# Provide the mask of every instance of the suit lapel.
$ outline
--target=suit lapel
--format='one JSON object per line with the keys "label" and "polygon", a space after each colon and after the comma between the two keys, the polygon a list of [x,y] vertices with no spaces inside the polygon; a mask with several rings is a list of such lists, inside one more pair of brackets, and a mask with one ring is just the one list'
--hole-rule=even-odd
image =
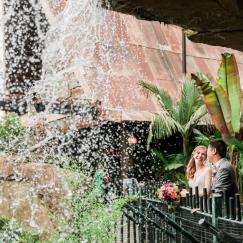
{"label": "suit lapel", "polygon": [[228,161],[224,158],[222,159],[221,160],[217,168],[216,167],[217,174],[218,172],[224,163]]}

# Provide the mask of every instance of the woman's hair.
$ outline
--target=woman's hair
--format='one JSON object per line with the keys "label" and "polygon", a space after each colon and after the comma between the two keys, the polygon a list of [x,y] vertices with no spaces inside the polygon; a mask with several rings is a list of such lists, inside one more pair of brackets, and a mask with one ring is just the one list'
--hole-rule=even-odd
{"label": "woman's hair", "polygon": [[208,149],[204,146],[202,145],[198,145],[200,146],[195,147],[192,153],[191,158],[188,163],[186,170],[186,175],[187,179],[193,179],[194,177],[195,171],[196,173],[196,168],[195,159],[193,157],[197,152],[199,149],[203,149],[207,150]]}

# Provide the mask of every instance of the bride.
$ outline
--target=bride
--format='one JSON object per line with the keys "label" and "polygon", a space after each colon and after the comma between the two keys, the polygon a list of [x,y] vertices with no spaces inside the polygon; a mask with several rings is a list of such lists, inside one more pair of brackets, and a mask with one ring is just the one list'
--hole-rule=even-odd
{"label": "bride", "polygon": [[186,176],[188,180],[189,187],[193,188],[192,189],[193,194],[195,194],[195,187],[198,187],[199,191],[199,196],[203,196],[203,188],[206,188],[208,196],[210,194],[211,190],[212,171],[210,167],[206,166],[205,163],[207,155],[207,149],[205,146],[199,145],[201,146],[198,146],[193,150],[191,158],[188,163],[186,171]]}

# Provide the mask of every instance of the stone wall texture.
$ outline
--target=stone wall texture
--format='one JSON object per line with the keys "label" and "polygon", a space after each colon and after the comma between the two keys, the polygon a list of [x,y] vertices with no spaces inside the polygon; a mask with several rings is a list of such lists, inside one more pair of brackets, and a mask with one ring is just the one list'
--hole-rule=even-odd
{"label": "stone wall texture", "polygon": [[[89,13],[93,8],[87,5],[86,12],[80,6],[73,4],[73,1],[49,1],[50,11],[56,16],[47,35],[47,48],[43,67],[44,74],[43,83],[49,83],[56,82],[57,91],[56,95],[61,99],[96,99],[101,101],[102,112],[101,119],[119,121],[126,120],[149,121],[151,117],[151,113],[159,110],[157,100],[145,94],[138,85],[139,80],[146,80],[168,91],[173,97],[177,98],[178,90],[185,77],[182,68],[182,29],[172,25],[168,25],[154,21],[139,20],[132,16],[110,11],[98,10],[103,12],[102,25],[92,23],[92,19],[99,18],[93,13]],[[243,56],[241,52],[225,48],[193,43],[187,39],[186,49],[187,59],[187,73],[188,77],[193,72],[202,72],[216,78],[222,52],[228,51],[235,53],[239,68],[241,78],[243,74]],[[91,35],[96,33],[96,38]],[[83,31],[87,27],[87,31]]]}
{"label": "stone wall texture", "polygon": [[18,222],[23,224],[28,227],[35,228],[41,231],[55,230],[57,226],[54,220],[54,214],[59,214],[64,216],[64,201],[68,194],[69,190],[63,174],[60,169],[52,165],[33,163],[14,162],[14,158],[8,158],[0,157],[0,214],[11,218],[15,218]]}

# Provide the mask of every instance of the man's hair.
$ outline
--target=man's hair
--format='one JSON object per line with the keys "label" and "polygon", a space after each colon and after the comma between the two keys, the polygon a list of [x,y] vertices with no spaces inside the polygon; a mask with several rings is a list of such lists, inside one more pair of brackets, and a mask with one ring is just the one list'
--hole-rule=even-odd
{"label": "man's hair", "polygon": [[209,142],[209,146],[215,148],[217,153],[219,154],[221,158],[227,157],[226,156],[227,150],[227,146],[225,142],[221,139],[217,139],[213,140]]}

